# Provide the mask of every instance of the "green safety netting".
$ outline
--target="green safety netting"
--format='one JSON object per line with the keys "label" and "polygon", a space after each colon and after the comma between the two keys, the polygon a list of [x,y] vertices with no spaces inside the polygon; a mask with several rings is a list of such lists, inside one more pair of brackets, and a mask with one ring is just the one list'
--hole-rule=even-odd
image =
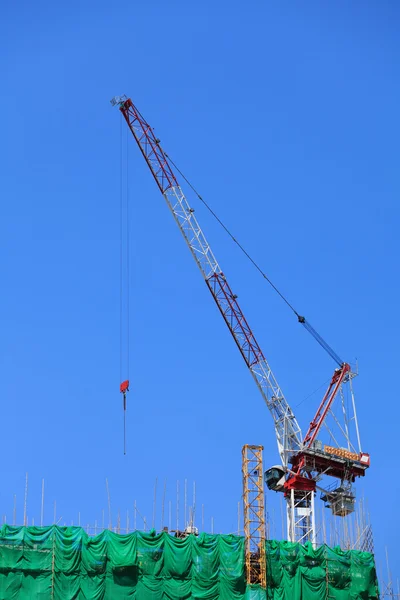
{"label": "green safety netting", "polygon": [[368,600],[374,598],[379,598],[379,594],[376,574],[374,557],[371,553],[354,550],[343,551],[339,547],[331,548],[325,545],[314,550],[310,543],[303,545],[286,542],[267,540],[266,544],[267,576],[268,585],[267,592],[268,599],[279,600],[297,599],[302,600],[321,599],[332,600]]}
{"label": "green safety netting", "polygon": [[379,597],[373,555],[357,551],[342,551],[338,548],[331,549],[325,546],[314,551],[309,543],[303,546],[286,542],[266,541],[267,576],[267,591],[255,586],[246,586],[244,567],[244,538],[232,535],[212,535],[204,533],[179,540],[165,532],[158,534],[137,532],[123,535],[107,530],[92,538],[80,527],[13,527],[4,524],[0,529],[0,600],[123,600],[127,599],[142,600],[270,600],[367,600]]}

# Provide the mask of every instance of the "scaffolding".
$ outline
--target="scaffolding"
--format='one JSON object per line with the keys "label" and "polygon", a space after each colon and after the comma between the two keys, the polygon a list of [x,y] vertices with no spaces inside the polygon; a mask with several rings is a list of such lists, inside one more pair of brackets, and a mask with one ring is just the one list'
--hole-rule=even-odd
{"label": "scaffolding", "polygon": [[266,586],[266,567],[265,544],[266,533],[265,522],[264,497],[263,470],[263,463],[262,458],[263,446],[248,445],[244,445],[242,449],[243,498],[244,518],[245,552],[246,580],[248,584],[260,584],[264,589]]}

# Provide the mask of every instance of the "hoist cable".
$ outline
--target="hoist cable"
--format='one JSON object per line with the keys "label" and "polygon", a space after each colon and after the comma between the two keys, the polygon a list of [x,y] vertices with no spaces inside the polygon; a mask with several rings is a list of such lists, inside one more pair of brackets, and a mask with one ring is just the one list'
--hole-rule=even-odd
{"label": "hoist cable", "polygon": [[343,363],[343,362],[336,352],[332,349],[304,317],[299,313],[266,274],[259,265],[237,239],[209,205],[203,198],[184,174],[177,166],[168,154],[164,152],[165,155],[197,197],[212,215],[233,241],[252,264],[273,289],[292,311],[296,316],[298,320],[320,345],[340,367]]}
{"label": "hoist cable", "polygon": [[119,366],[120,374],[120,383],[122,380],[122,371],[123,349],[123,139],[122,126],[123,117],[121,113],[120,128],[120,203],[120,222],[119,226],[120,230],[119,234],[120,240],[120,263],[119,267],[120,275],[120,313],[119,317],[120,325],[120,362]]}
{"label": "hoist cable", "polygon": [[128,129],[126,129],[126,277],[127,299],[127,378],[129,381],[130,352],[130,234],[129,211],[129,146]]}
{"label": "hoist cable", "polygon": [[124,393],[123,396],[123,443],[124,455],[126,455],[126,393]]}
{"label": "hoist cable", "polygon": [[[130,256],[129,196],[128,146],[129,148],[128,133],[126,136],[126,147],[124,156],[124,149],[123,128],[122,123],[123,117],[121,113],[120,142],[120,390],[123,394],[123,446],[124,456],[126,453],[126,393],[129,389],[130,338]],[[123,378],[127,380],[123,382]]]}
{"label": "hoist cable", "polygon": [[[126,174],[126,296],[127,294],[126,303],[126,350],[127,354],[126,358],[127,362],[126,367],[127,379],[129,380],[130,347],[130,238],[129,215],[129,168],[128,151],[129,145],[128,134],[128,130],[126,130],[126,160],[125,164]],[[124,420],[124,455],[126,455],[126,392],[124,392],[123,404]]]}

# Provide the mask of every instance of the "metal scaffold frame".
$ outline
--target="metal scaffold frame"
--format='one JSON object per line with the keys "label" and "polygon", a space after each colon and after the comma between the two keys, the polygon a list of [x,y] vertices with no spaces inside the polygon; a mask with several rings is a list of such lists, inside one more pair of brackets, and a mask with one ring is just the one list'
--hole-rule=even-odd
{"label": "metal scaffold frame", "polygon": [[262,458],[263,446],[249,445],[244,445],[242,449],[243,498],[244,518],[245,548],[245,554],[246,576],[248,584],[259,584],[265,588],[266,586],[266,566],[265,543],[266,534],[265,519],[263,472],[263,462]]}

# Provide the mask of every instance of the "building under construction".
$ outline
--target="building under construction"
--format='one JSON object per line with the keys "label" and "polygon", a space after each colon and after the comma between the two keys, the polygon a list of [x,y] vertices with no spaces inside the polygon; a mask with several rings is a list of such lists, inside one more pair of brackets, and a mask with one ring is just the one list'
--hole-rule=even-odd
{"label": "building under construction", "polygon": [[[225,323],[249,370],[273,419],[279,457],[276,464],[264,471],[261,446],[245,445],[242,452],[243,508],[243,535],[217,535],[198,531],[192,519],[181,531],[166,528],[161,531],[113,531],[111,526],[94,536],[80,527],[28,527],[24,517],[24,527],[3,525],[0,534],[0,600],[10,598],[52,600],[87,599],[183,600],[187,599],[220,600],[248,598],[286,600],[369,600],[379,596],[372,545],[352,544],[345,550],[319,542],[316,503],[318,497],[334,518],[346,521],[355,514],[356,498],[354,484],[358,478],[364,477],[370,465],[370,456],[362,449],[352,382],[358,371],[339,356],[278,290],[241,245],[240,248],[293,312],[297,320],[336,364],[327,388],[304,436],[294,413],[274,375],[210,246],[178,181],[178,172],[199,201],[204,201],[162,148],[151,127],[130,99],[124,96],[113,98],[112,104],[118,106],[140,151],[182,234]],[[281,495],[285,505],[287,541],[273,541],[265,524],[264,487]],[[128,369],[120,385],[125,416],[129,386]],[[236,239],[210,208],[206,205],[237,245]],[[361,533],[367,541],[370,530],[364,527]]]}
{"label": "building under construction", "polygon": [[208,600],[255,599],[298,600],[372,600],[379,596],[373,555],[367,552],[349,551],[324,546],[314,549],[309,541],[305,546],[297,543],[263,540],[263,563],[266,581],[261,584],[247,583],[245,538],[233,535],[191,534],[177,537],[165,532],[134,533],[123,535],[106,530],[93,538],[80,527],[13,527],[5,525],[0,529],[0,599],[37,600],[126,600],[131,597],[140,600],[183,600],[192,598]]}

